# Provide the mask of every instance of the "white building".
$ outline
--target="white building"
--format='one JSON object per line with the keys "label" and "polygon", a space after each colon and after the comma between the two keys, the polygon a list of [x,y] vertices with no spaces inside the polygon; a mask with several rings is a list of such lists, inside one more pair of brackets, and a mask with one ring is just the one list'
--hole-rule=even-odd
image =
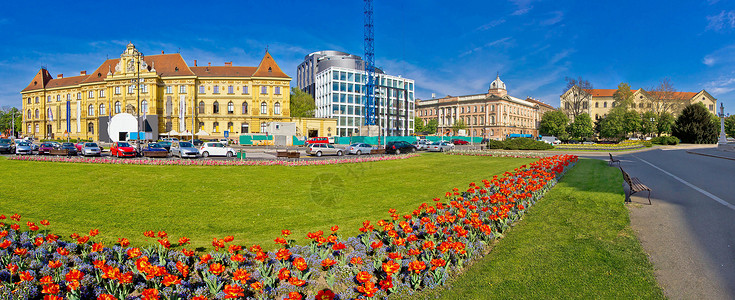
{"label": "white building", "polygon": [[[333,118],[337,120],[337,136],[365,135],[359,132],[360,126],[365,125],[365,90],[366,78],[365,71],[351,68],[333,66],[317,72],[314,87],[316,109],[315,118]],[[375,100],[377,105],[376,114],[376,124],[381,128],[381,134],[392,136],[405,136],[413,134],[415,110],[414,81],[401,77],[375,73]]]}

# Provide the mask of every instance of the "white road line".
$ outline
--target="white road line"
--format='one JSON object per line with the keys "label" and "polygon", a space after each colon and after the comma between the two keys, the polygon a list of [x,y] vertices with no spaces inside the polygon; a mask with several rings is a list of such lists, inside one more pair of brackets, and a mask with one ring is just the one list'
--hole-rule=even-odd
{"label": "white road line", "polygon": [[647,161],[635,156],[631,155],[641,161],[670,176],[684,184],[712,199],[721,204],[735,211],[735,205],[732,204],[706,191],[680,178],[658,167]]}

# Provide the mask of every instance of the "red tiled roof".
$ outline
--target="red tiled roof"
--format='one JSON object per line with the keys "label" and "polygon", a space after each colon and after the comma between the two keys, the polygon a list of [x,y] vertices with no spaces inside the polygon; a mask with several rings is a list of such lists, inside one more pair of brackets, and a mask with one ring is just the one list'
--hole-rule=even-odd
{"label": "red tiled roof", "polygon": [[93,72],[89,74],[88,78],[81,83],[87,83],[102,82],[106,78],[109,71],[114,71],[115,67],[119,61],[119,59],[108,59]]}
{"label": "red tiled roof", "polygon": [[189,67],[197,76],[204,77],[249,77],[253,75],[258,67],[229,66],[199,66],[195,67]]}
{"label": "red tiled roof", "polygon": [[79,84],[89,77],[89,75],[82,75],[84,76],[79,76],[69,77],[63,78],[53,79],[48,82],[46,86],[47,89],[52,88],[67,86],[77,85]]}
{"label": "red tiled roof", "polygon": [[34,77],[26,88],[24,88],[21,92],[31,91],[32,90],[43,89],[49,81],[53,79],[53,77],[48,71],[48,70],[42,68]]}
{"label": "red tiled roof", "polygon": [[272,77],[287,78],[291,78],[281,71],[281,70],[270,54],[266,51],[265,55],[261,61],[255,72],[253,73],[252,77]]}
{"label": "red tiled roof", "polygon": [[162,77],[181,76],[191,76],[195,75],[185,62],[179,53],[173,54],[166,54],[146,56],[144,59],[150,68],[155,67],[156,73]]}
{"label": "red tiled roof", "polygon": [[[590,89],[588,90],[584,90],[589,93],[594,97],[612,97],[618,89]],[[630,91],[634,93],[637,90],[632,90]]]}
{"label": "red tiled roof", "polygon": [[[694,97],[697,93],[693,92],[674,92],[674,97],[688,100]],[[659,92],[647,92],[654,95],[658,93]]]}
{"label": "red tiled roof", "polygon": [[550,109],[555,109],[554,107],[548,104],[531,98],[527,98],[526,101],[528,101]]}

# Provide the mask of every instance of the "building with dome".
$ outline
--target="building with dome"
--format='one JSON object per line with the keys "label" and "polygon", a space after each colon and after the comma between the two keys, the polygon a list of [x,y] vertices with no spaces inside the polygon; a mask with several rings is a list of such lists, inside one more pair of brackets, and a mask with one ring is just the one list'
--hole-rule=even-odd
{"label": "building with dome", "polygon": [[194,132],[199,138],[208,139],[228,137],[235,140],[239,135],[267,133],[269,124],[280,122],[295,122],[297,131],[304,135],[326,136],[328,132],[334,132],[336,124],[333,120],[310,118],[294,119],[290,118],[290,77],[283,72],[267,50],[258,66],[233,66],[231,62],[225,62],[224,66],[198,65],[195,59],[190,67],[179,54],[144,55],[130,42],[119,58],[107,59],[92,72],[81,71],[79,75],[69,77],[59,74],[54,78],[46,68],[42,68],[21,92],[22,99],[24,135],[40,138],[65,138],[101,141],[111,141],[123,139],[128,132],[111,132],[108,128],[116,116],[135,117],[147,139],[157,140],[160,136],[173,135],[189,136]]}
{"label": "building with dome", "polygon": [[555,109],[550,105],[529,97],[522,99],[508,95],[506,84],[500,79],[499,73],[491,83],[487,93],[459,96],[449,96],[424,100],[417,99],[416,114],[426,124],[433,119],[438,120],[438,127],[437,134],[449,135],[453,133],[452,129],[455,124],[461,120],[466,126],[465,131],[467,136],[487,138],[501,140],[513,134],[530,134],[537,137],[539,123],[543,114]]}

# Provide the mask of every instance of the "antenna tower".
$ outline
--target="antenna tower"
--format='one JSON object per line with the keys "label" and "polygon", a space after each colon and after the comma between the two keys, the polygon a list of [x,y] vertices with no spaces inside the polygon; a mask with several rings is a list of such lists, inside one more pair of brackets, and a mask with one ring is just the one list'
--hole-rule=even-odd
{"label": "antenna tower", "polygon": [[365,94],[365,125],[375,125],[376,119],[376,103],[374,95],[375,93],[375,65],[374,42],[373,8],[373,0],[364,0],[364,59],[366,75],[367,76]]}

